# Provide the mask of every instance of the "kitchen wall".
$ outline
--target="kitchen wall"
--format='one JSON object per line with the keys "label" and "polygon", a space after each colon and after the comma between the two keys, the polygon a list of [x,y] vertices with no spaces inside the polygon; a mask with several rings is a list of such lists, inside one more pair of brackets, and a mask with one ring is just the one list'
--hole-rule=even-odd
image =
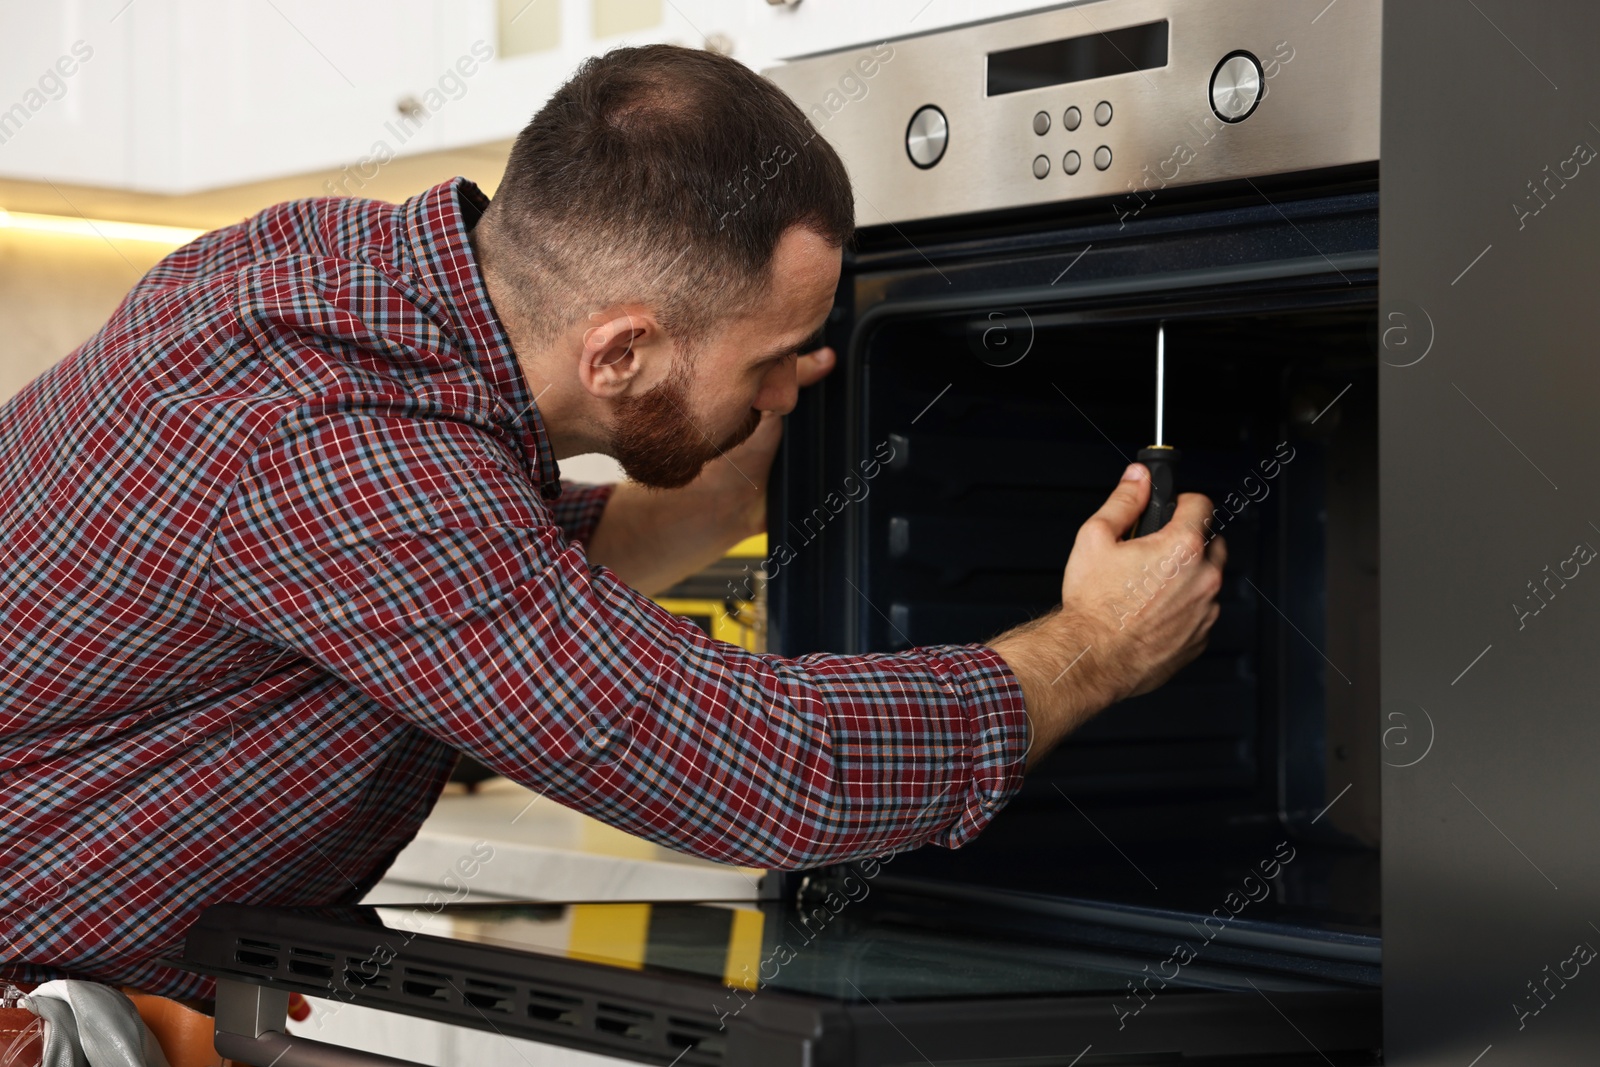
{"label": "kitchen wall", "polygon": [[0,324],[0,403],[12,396],[16,391],[88,338],[107,318],[131,286],[170,249],[146,242],[91,239],[0,228]]}
{"label": "kitchen wall", "polygon": [[[0,219],[0,402],[77,347],[102,325],[134,283],[177,245],[85,235],[38,232],[5,225]],[[273,204],[300,197],[327,195],[327,183],[341,176],[336,170],[177,196],[136,193],[50,181],[0,180],[0,209],[67,219],[110,220],[181,227],[203,231],[231,224]],[[502,173],[509,142],[496,142],[470,148],[393,159],[362,184],[360,195],[396,202],[455,175],[470,177],[492,195]]]}

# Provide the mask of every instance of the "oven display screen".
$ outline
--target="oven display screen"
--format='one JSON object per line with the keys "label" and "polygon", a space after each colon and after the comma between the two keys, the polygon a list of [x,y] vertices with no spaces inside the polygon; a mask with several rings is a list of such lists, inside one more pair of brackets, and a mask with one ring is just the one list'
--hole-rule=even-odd
{"label": "oven display screen", "polygon": [[1168,59],[1168,21],[1150,23],[988,54],[986,95],[994,96],[1167,66]]}

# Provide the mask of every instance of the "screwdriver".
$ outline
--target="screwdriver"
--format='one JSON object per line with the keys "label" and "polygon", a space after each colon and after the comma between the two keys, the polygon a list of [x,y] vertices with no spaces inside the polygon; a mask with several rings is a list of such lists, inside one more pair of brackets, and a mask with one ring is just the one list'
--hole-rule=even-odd
{"label": "screwdriver", "polygon": [[1147,507],[1136,527],[1135,536],[1142,536],[1158,531],[1170,521],[1175,509],[1175,480],[1177,464],[1180,458],[1179,450],[1163,442],[1165,349],[1165,322],[1158,323],[1157,340],[1155,409],[1155,443],[1137,452],[1137,460],[1150,471],[1151,493]]}

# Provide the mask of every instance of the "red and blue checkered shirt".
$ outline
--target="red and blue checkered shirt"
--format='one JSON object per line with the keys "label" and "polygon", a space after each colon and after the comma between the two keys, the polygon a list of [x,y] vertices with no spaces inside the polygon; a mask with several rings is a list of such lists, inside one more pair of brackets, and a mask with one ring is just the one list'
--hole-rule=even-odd
{"label": "red and blue checkered shirt", "polygon": [[1020,689],[1000,657],[986,647],[938,646],[896,655],[765,657],[714,641],[586,561],[584,547],[607,501],[607,487],[563,486],[537,410],[485,290],[467,236],[488,201],[474,184],[458,178],[398,205],[334,197],[285,203],[180,248],[149,272],[90,340],[0,410],[0,972],[21,980],[82,976],[172,995],[210,995],[209,980],[162,966],[209,903],[318,904],[360,900],[416,831],[438,796],[459,750],[549,798],[674,849],[740,865],[797,869],[931,841],[954,848],[973,837],[1020,786],[1026,727]]}

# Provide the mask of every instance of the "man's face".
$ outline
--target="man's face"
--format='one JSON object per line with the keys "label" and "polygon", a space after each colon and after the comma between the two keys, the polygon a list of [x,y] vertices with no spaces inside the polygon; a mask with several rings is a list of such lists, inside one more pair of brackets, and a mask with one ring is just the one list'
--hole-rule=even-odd
{"label": "man's face", "polygon": [[795,364],[797,356],[821,346],[820,333],[833,300],[840,273],[841,251],[810,230],[794,226],[778,241],[771,268],[773,283],[750,313],[725,323],[687,358],[680,353],[668,378],[646,393],[622,399],[617,408],[610,451],[633,481],[655,488],[677,488],[695,479],[705,464],[740,444],[758,428],[763,412],[785,415],[795,406],[798,390]]}

